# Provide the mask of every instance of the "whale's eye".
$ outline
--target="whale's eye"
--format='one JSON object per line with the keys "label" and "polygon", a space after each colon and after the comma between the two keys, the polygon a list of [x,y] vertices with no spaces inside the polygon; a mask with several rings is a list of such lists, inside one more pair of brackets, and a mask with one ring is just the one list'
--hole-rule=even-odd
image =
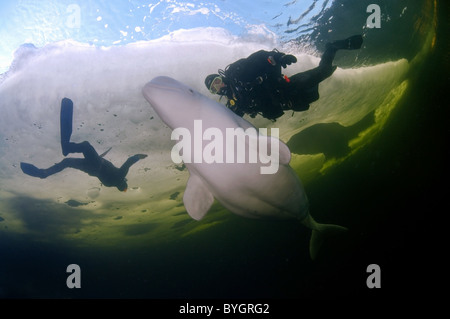
{"label": "whale's eye", "polygon": [[193,94],[194,92],[194,90],[193,89],[189,89],[189,92]]}

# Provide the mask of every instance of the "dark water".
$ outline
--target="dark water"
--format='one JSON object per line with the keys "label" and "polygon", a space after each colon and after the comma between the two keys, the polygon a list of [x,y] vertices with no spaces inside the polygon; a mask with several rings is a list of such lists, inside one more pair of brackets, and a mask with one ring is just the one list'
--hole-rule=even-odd
{"label": "dark water", "polygon": [[[446,195],[445,183],[448,171],[444,162],[449,156],[446,91],[448,87],[449,57],[448,52],[448,6],[441,1],[433,11],[434,1],[378,1],[383,12],[393,17],[379,30],[367,30],[367,42],[374,41],[373,51],[362,50],[357,57],[341,57],[341,63],[358,60],[362,64],[404,58],[412,59],[420,49],[426,35],[421,33],[421,23],[428,24],[436,11],[436,38],[434,46],[421,61],[412,66],[409,74],[410,86],[384,128],[371,144],[325,174],[308,183],[307,192],[317,220],[344,225],[351,230],[346,235],[334,238],[325,244],[318,259],[312,263],[308,255],[309,232],[297,224],[249,220],[232,216],[228,222],[214,227],[214,237],[208,232],[155,247],[119,245],[111,249],[86,248],[78,250],[69,245],[37,239],[30,234],[23,235],[0,232],[0,297],[9,298],[311,298],[317,299],[399,297],[419,298],[428,294],[441,275],[442,255],[433,252],[438,243],[433,236],[446,213],[441,205]],[[350,13],[367,8],[367,1],[334,1],[333,37],[351,33]],[[81,289],[68,289],[66,267],[74,262],[81,267]],[[377,263],[381,269],[381,289],[368,289],[366,267]],[[310,38],[319,44],[328,40],[324,21],[324,30],[317,29]],[[53,226],[41,223],[37,220],[28,220],[40,233]],[[353,136],[351,130],[338,133],[336,144]],[[395,20],[406,5],[408,19]],[[39,205],[38,201],[27,203],[28,210]],[[329,157],[344,151],[338,147]],[[331,133],[340,128],[328,127]],[[6,227],[0,219],[0,227]],[[360,14],[359,19],[368,17]]]}

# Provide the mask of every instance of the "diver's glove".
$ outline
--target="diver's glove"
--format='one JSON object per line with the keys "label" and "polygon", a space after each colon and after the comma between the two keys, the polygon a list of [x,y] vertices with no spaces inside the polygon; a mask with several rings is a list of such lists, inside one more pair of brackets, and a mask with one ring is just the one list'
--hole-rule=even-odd
{"label": "diver's glove", "polygon": [[281,57],[281,64],[283,68],[286,68],[288,64],[289,65],[297,62],[297,58],[295,56],[291,55],[285,55]]}

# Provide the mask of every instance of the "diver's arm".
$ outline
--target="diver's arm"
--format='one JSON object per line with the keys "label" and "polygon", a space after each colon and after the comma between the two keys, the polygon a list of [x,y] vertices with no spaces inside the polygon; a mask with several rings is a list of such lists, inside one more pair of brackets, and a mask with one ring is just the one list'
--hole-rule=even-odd
{"label": "diver's arm", "polygon": [[283,68],[286,68],[288,64],[289,65],[297,62],[297,58],[295,56],[274,50],[274,51],[271,52],[271,57],[268,58],[269,63],[271,63],[274,67],[276,64],[280,64]]}

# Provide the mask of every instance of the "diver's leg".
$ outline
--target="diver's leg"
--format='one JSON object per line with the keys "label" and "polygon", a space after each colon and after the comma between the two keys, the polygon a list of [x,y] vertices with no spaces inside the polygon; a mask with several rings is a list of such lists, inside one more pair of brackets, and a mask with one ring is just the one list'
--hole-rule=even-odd
{"label": "diver's leg", "polygon": [[73,103],[69,98],[64,98],[61,103],[60,120],[61,142],[62,151],[64,156],[68,155],[70,153],[83,153],[86,158],[97,158],[98,155],[94,148],[87,141],[80,143],[76,143],[70,142],[72,132],[73,112]]}
{"label": "diver's leg", "polygon": [[361,35],[355,35],[343,40],[338,40],[327,44],[326,49],[321,58],[319,65],[326,68],[331,68],[335,55],[338,50],[353,50],[360,49],[363,42],[363,39]]}
{"label": "diver's leg", "polygon": [[336,70],[337,66],[324,67],[326,66],[320,66],[313,69],[304,72],[298,73],[290,77],[290,86],[295,90],[294,88],[302,89],[307,88],[314,87],[316,86],[325,79],[332,75],[332,73]]}
{"label": "diver's leg", "polygon": [[318,67],[301,73],[296,74],[290,77],[290,82],[286,91],[292,104],[292,110],[304,110],[308,109],[310,103],[318,100],[319,96],[318,87],[319,83],[332,75],[337,67],[332,65],[334,59],[337,51],[343,49],[351,50],[358,49],[361,47],[363,40],[361,35],[356,35],[346,39],[333,42],[327,44],[326,49],[322,56]]}
{"label": "diver's leg", "polygon": [[60,162],[46,169],[40,169],[33,165],[28,163],[20,162],[20,166],[23,172],[28,175],[35,177],[38,177],[42,179],[46,178],[51,175],[55,174],[69,167],[79,169],[84,171],[85,159],[70,158],[66,158]]}
{"label": "diver's leg", "polygon": [[67,153],[83,153],[84,157],[89,160],[96,160],[100,159],[100,157],[93,147],[89,142],[85,141],[84,142],[78,143],[70,142],[66,144],[66,149]]}
{"label": "diver's leg", "polygon": [[61,103],[60,118],[60,127],[62,154],[65,156],[72,152],[70,152],[68,147],[72,132],[73,110],[73,103],[69,98],[64,98]]}
{"label": "diver's leg", "polygon": [[319,66],[313,69],[306,72],[310,72],[309,76],[315,85],[329,77],[333,74],[337,67],[332,65],[337,51],[339,50],[339,46],[336,46],[332,44],[328,43],[325,51],[323,54],[319,63]]}
{"label": "diver's leg", "polygon": [[319,83],[328,77],[336,70],[336,66],[319,66],[313,69],[304,72],[298,73],[290,77],[290,81],[285,93],[291,103],[291,109],[295,111],[304,111],[309,108],[309,104],[319,99],[319,93],[318,91]]}
{"label": "diver's leg", "polygon": [[313,69],[293,75],[290,79],[291,86],[296,87],[304,88],[305,87],[314,87],[327,78],[333,74],[337,67],[332,65],[332,63],[338,49],[336,46],[328,44],[326,49],[322,56],[320,61],[319,66]]}
{"label": "diver's leg", "polygon": [[355,35],[343,40],[335,41],[327,44],[326,49],[322,56],[318,67],[295,75],[290,78],[292,85],[297,86],[295,85],[311,87],[318,85],[319,83],[333,74],[337,67],[332,65],[334,59],[337,51],[342,49],[351,50],[359,49],[361,47],[363,40],[361,35]]}
{"label": "diver's leg", "polygon": [[147,157],[147,155],[145,154],[137,154],[128,158],[126,162],[120,167],[121,175],[122,173],[124,177],[126,176],[130,167],[138,161]]}
{"label": "diver's leg", "polygon": [[339,50],[339,49],[344,50],[353,50],[360,49],[362,45],[363,41],[362,35],[355,35],[342,40],[338,40],[330,43],[327,45],[330,46],[334,47]]}

